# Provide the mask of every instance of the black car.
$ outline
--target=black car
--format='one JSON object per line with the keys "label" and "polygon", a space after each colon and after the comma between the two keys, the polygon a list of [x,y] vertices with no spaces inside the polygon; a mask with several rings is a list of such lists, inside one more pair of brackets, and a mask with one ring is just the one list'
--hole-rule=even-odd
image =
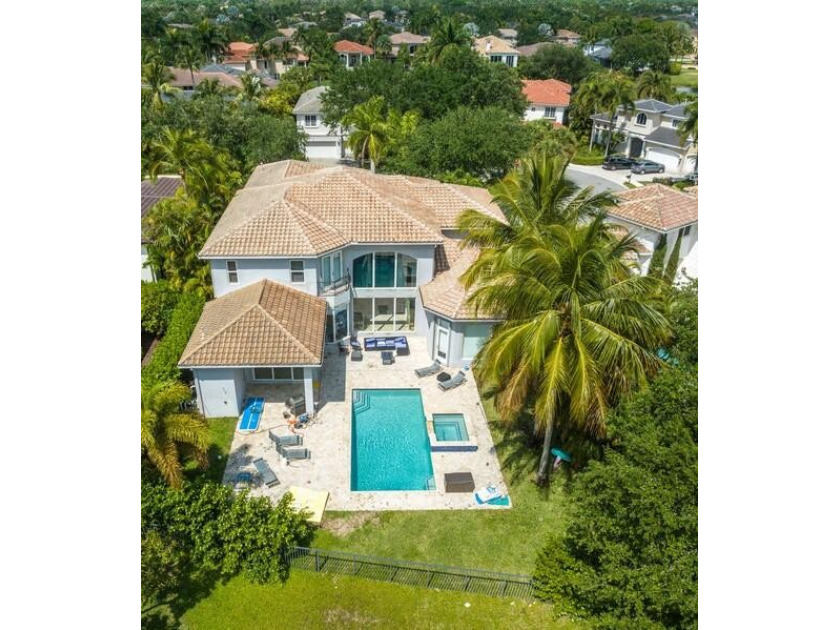
{"label": "black car", "polygon": [[632,172],[637,174],[658,173],[663,173],[665,169],[663,164],[647,160],[638,160],[632,167]]}
{"label": "black car", "polygon": [[610,156],[605,159],[602,165],[602,169],[611,170],[628,169],[632,168],[636,161],[634,159],[621,156]]}

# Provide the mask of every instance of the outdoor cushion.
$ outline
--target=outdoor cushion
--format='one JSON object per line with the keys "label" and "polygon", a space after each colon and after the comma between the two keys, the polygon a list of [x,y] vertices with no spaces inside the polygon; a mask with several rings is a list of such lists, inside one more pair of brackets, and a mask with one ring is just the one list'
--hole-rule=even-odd
{"label": "outdoor cushion", "polygon": [[296,446],[301,445],[303,441],[302,436],[296,434],[292,435],[279,435],[270,430],[269,431],[269,438],[278,446]]}
{"label": "outdoor cushion", "polygon": [[394,359],[393,354],[391,351],[386,351],[382,353],[382,361],[384,365],[389,365],[394,363]]}
{"label": "outdoor cushion", "polygon": [[289,449],[284,447],[280,449],[280,454],[288,460],[301,460],[310,458],[310,453],[309,449],[305,448],[299,449]]}
{"label": "outdoor cushion", "polygon": [[252,462],[266,486],[271,487],[279,484],[279,480],[271,469],[266,461],[262,458],[258,458]]}
{"label": "outdoor cushion", "polygon": [[439,388],[445,391],[453,388],[464,383],[466,379],[463,371],[459,371],[454,377],[450,379],[443,382],[438,383]]}
{"label": "outdoor cushion", "polygon": [[440,363],[435,359],[434,363],[429,366],[423,368],[419,368],[415,370],[415,374],[419,377],[423,377],[438,373],[441,369]]}

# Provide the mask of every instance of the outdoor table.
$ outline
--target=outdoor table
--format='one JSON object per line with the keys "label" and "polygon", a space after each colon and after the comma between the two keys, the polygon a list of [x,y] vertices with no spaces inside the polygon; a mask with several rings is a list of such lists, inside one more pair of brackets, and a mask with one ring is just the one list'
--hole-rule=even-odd
{"label": "outdoor table", "polygon": [[475,485],[473,477],[470,472],[457,472],[453,473],[445,473],[444,479],[445,483],[445,491],[449,493],[462,492],[462,493],[475,491]]}
{"label": "outdoor table", "polygon": [[442,383],[451,379],[451,375],[445,372],[442,372],[437,375],[437,381]]}

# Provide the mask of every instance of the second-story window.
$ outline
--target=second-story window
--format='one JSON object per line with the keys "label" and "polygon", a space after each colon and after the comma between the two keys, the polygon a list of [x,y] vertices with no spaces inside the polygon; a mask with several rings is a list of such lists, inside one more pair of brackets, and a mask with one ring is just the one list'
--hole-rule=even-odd
{"label": "second-story window", "polygon": [[647,122],[647,118],[646,114],[642,113],[641,113],[637,115],[636,120],[636,124],[639,125],[645,125]]}
{"label": "second-story window", "polygon": [[302,283],[305,281],[304,270],[304,262],[301,260],[290,260],[291,282],[294,283]]}
{"label": "second-story window", "polygon": [[544,112],[544,118],[555,119],[556,117],[556,107],[545,107]]}
{"label": "second-story window", "polygon": [[305,115],[305,127],[316,127],[317,125],[317,115]]}
{"label": "second-story window", "polygon": [[238,284],[238,272],[237,265],[236,261],[226,261],[226,267],[228,276],[228,280],[230,284]]}

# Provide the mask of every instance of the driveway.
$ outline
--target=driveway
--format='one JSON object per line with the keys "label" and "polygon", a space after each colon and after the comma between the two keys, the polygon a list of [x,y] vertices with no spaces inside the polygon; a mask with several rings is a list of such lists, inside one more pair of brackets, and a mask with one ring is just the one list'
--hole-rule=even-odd
{"label": "driveway", "polygon": [[[684,175],[676,172],[666,171],[662,174],[649,174],[639,175],[631,173],[629,169],[610,171],[603,169],[600,165],[588,166],[569,164],[566,171],[568,178],[580,185],[596,185],[596,193],[605,190],[623,190],[627,188],[622,184],[628,181],[635,184],[652,182],[654,177],[683,177]],[[629,181],[627,175],[631,176]]]}

